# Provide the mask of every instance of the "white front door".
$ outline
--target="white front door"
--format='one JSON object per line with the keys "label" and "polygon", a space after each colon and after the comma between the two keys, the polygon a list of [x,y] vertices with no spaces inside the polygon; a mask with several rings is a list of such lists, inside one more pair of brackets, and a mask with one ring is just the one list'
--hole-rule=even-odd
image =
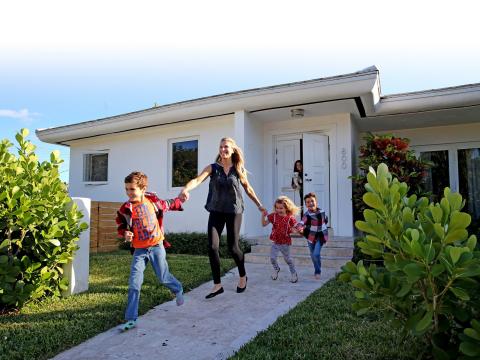
{"label": "white front door", "polygon": [[300,148],[300,138],[296,139],[286,139],[284,140],[280,139],[277,141],[276,154],[277,191],[275,193],[275,198],[280,195],[284,195],[293,200],[296,205],[300,206],[300,199],[299,192],[294,190],[292,187],[293,168],[296,161],[301,159]]}
{"label": "white front door", "polygon": [[303,191],[304,195],[314,191],[317,197],[318,206],[330,217],[330,207],[329,160],[329,149],[328,136],[319,134],[311,134],[305,133],[303,136],[303,178],[304,189]]}

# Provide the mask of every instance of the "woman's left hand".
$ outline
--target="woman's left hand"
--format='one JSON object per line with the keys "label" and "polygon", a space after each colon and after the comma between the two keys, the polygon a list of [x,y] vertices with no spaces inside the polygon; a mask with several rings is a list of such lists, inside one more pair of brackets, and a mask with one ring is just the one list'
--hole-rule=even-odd
{"label": "woman's left hand", "polygon": [[184,189],[182,189],[182,190],[179,194],[178,196],[182,202],[184,202],[188,200],[189,198],[189,192]]}
{"label": "woman's left hand", "polygon": [[258,209],[261,213],[262,211],[262,214],[266,216],[268,213],[265,207],[263,206],[259,206]]}

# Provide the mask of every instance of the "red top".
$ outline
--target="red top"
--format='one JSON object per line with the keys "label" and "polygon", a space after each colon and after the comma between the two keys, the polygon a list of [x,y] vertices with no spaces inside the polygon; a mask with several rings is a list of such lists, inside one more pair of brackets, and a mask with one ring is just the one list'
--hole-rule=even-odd
{"label": "red top", "polygon": [[292,228],[296,225],[297,221],[293,215],[280,216],[275,213],[272,213],[267,216],[268,221],[272,224],[272,231],[270,236],[270,240],[277,244],[282,245],[291,245],[292,241],[290,235]]}
{"label": "red top", "polygon": [[147,248],[158,244],[164,237],[163,233],[160,228],[156,215],[154,206],[146,197],[142,202],[132,203],[132,232],[134,233],[133,242],[133,248]]}

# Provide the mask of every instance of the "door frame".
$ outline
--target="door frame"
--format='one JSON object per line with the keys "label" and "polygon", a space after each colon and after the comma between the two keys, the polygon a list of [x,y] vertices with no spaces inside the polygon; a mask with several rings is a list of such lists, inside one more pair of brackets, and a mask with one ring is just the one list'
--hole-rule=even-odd
{"label": "door frame", "polygon": [[[286,140],[303,140],[303,134],[315,134],[324,135],[328,137],[329,143],[328,160],[329,164],[328,174],[329,180],[329,192],[330,190],[329,202],[330,216],[333,217],[332,206],[331,182],[332,178],[331,148],[331,136],[329,131],[316,130],[318,131],[309,131],[295,132],[284,134],[273,135],[272,159],[273,167],[272,173],[273,177],[272,197],[274,200],[277,196],[276,191],[278,189],[277,162],[277,155],[276,151],[278,142]],[[334,218],[329,220],[329,227],[332,227],[335,222]],[[303,161],[303,153],[302,155],[302,163]]]}

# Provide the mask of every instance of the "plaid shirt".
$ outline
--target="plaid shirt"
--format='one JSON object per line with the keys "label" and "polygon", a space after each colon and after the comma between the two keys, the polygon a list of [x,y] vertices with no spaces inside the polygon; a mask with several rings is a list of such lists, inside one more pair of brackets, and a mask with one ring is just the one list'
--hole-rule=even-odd
{"label": "plaid shirt", "polygon": [[[179,198],[168,200],[159,199],[155,193],[149,192],[145,192],[145,198],[147,199],[153,204],[158,222],[160,230],[164,234],[163,221],[163,214],[167,211],[183,211],[182,204]],[[126,201],[117,212],[116,222],[118,226],[117,231],[119,237],[124,238],[125,231],[132,231],[132,209],[133,205],[130,201]],[[166,240],[163,240],[164,247],[167,248],[171,246]]]}
{"label": "plaid shirt", "polygon": [[306,238],[309,243],[315,244],[318,239],[322,245],[326,243],[328,239],[328,231],[327,226],[328,222],[328,218],[323,210],[317,208],[316,212],[311,212],[307,210],[299,224],[299,230],[303,232],[304,237]]}

